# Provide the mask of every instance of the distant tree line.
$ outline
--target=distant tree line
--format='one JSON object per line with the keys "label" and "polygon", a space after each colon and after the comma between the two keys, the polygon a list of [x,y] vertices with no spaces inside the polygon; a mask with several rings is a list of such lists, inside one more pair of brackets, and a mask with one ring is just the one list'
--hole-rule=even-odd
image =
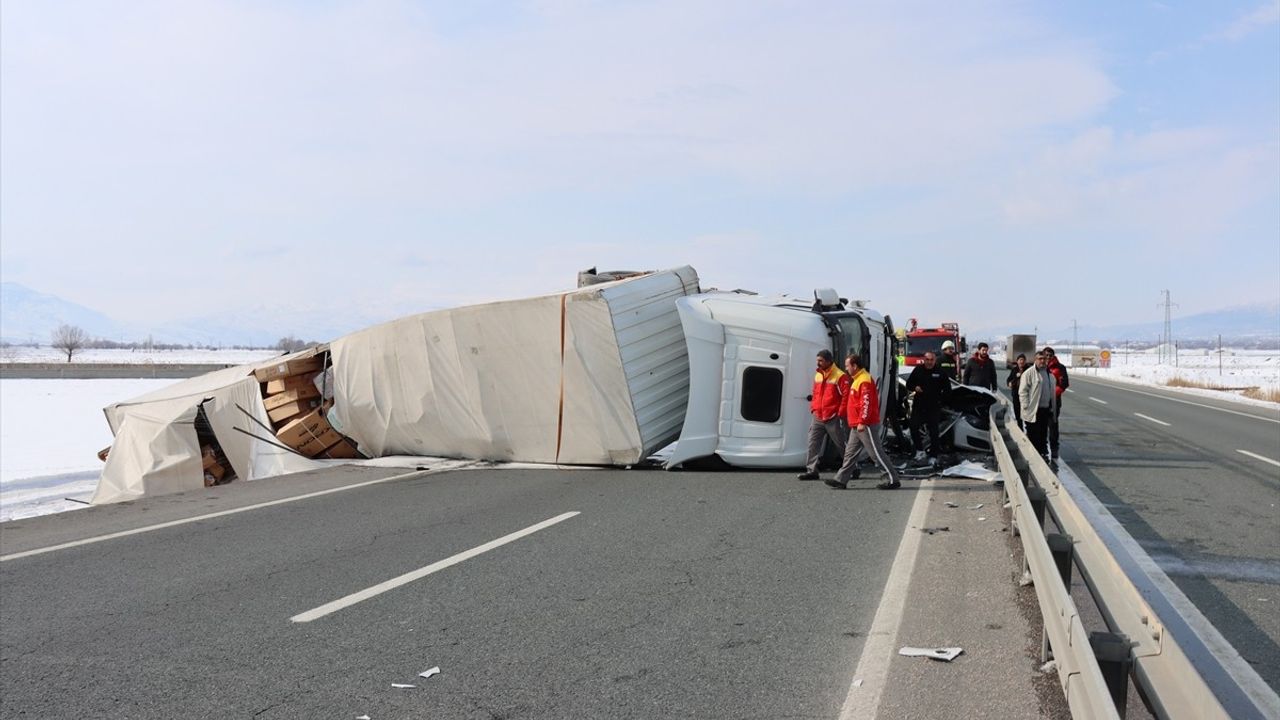
{"label": "distant tree line", "polygon": [[[318,344],[314,341],[307,341],[291,336],[283,337],[273,345],[269,346],[242,344],[226,345],[218,344],[191,344],[156,342],[149,336],[145,341],[118,341],[105,338],[94,338],[78,326],[63,324],[51,332],[49,346],[66,354],[67,362],[71,362],[76,353],[86,349],[105,349],[139,351],[212,350],[277,350],[283,352],[293,352]],[[38,347],[42,344],[33,340],[26,343],[11,343],[7,341],[0,341],[0,347]]]}

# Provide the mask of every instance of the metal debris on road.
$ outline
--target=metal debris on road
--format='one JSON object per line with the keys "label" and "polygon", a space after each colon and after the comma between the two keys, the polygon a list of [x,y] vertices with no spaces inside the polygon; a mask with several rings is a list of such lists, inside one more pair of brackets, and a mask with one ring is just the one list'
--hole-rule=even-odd
{"label": "metal debris on road", "polygon": [[941,526],[937,527],[929,527],[921,528],[921,532],[932,535],[938,532],[949,532],[949,526]]}
{"label": "metal debris on road", "polygon": [[949,662],[963,653],[963,648],[957,647],[922,648],[906,646],[899,649],[899,654],[904,656],[921,657],[926,657],[936,660]]}
{"label": "metal debris on road", "polygon": [[402,689],[414,688],[417,686],[412,684],[395,683],[390,684],[393,688]]}
{"label": "metal debris on road", "polygon": [[955,503],[950,501],[946,501],[945,506],[949,508],[957,508],[960,506],[959,505]]}
{"label": "metal debris on road", "polygon": [[944,477],[962,477],[983,480],[994,483],[1004,481],[998,471],[986,469],[982,464],[969,461],[965,461],[947,468],[940,473]]}
{"label": "metal debris on road", "polygon": [[983,503],[978,503],[978,504],[971,506],[968,507],[968,509],[973,510],[980,509],[985,506],[984,505]]}
{"label": "metal debris on road", "polygon": [[423,672],[419,673],[419,677],[425,678],[429,678],[441,672],[440,668],[437,665]]}

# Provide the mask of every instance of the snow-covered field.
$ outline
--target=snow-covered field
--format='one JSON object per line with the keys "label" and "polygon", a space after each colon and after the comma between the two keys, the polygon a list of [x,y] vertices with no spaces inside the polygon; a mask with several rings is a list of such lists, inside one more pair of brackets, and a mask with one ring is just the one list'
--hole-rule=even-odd
{"label": "snow-covered field", "polygon": [[[102,465],[95,454],[112,440],[102,409],[111,403],[127,400],[176,382],[162,379],[42,380],[0,379],[0,522],[85,507],[65,497],[85,500],[93,493]],[[1113,356],[1111,369],[1073,368],[1073,373],[1147,385],[1163,385],[1172,377],[1232,388],[1280,388],[1280,351],[1228,351],[1223,353],[1221,375],[1216,352],[1180,352],[1177,367],[1160,364],[1154,353],[1125,354],[1121,351]],[[140,362],[208,363],[237,364],[274,356],[273,351],[177,351],[173,353],[131,353],[127,351],[89,351],[102,354],[96,362],[125,362],[124,358],[140,358]],[[1178,389],[1185,392],[1233,399],[1243,403],[1273,407],[1277,404],[1240,397],[1240,390]]]}
{"label": "snow-covered field", "polygon": [[[90,349],[76,351],[72,360],[76,363],[201,364],[245,364],[268,359],[282,354],[275,350],[203,350],[197,349],[165,350]],[[0,362],[13,363],[57,363],[66,361],[66,354],[49,347],[0,346]]]}

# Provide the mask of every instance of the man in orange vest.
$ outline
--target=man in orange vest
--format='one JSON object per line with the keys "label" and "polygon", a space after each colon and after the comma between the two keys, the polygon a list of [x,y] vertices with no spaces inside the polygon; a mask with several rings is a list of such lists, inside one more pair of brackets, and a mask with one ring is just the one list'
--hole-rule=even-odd
{"label": "man in orange vest", "polygon": [[800,480],[816,480],[820,478],[818,469],[826,440],[830,440],[843,458],[845,451],[847,430],[844,426],[842,418],[843,407],[850,388],[850,377],[834,364],[832,352],[824,349],[817,352],[816,369],[811,402],[812,420],[808,435],[806,471],[796,476]]}
{"label": "man in orange vest", "polygon": [[865,452],[886,471],[887,479],[876,486],[880,489],[895,489],[901,486],[897,471],[886,455],[879,440],[880,430],[880,414],[878,393],[874,380],[863,366],[857,353],[849,355],[846,361],[846,368],[851,379],[851,388],[846,400],[844,413],[850,432],[842,466],[833,479],[824,481],[829,487],[846,489],[850,481],[855,480],[861,475],[858,466],[859,456]]}

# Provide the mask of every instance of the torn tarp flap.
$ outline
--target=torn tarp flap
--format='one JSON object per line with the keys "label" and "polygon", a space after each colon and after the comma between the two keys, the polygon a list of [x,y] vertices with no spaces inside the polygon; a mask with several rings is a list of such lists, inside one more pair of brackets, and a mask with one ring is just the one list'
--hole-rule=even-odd
{"label": "torn tarp flap", "polygon": [[949,647],[927,648],[914,647],[906,646],[899,649],[899,654],[905,656],[911,656],[926,657],[937,660],[949,662],[963,653],[963,649],[959,647]]}

